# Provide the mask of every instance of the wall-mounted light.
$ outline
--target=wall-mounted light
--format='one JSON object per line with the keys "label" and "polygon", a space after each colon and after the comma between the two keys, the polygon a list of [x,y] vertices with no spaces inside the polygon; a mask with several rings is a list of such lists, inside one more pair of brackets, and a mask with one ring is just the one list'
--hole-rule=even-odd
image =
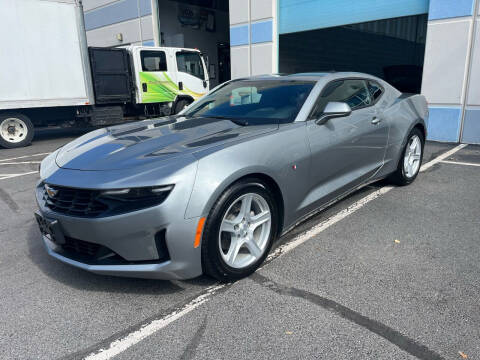
{"label": "wall-mounted light", "polygon": [[123,35],[122,33],[118,33],[117,35],[116,33],[116,37],[119,42],[123,42]]}

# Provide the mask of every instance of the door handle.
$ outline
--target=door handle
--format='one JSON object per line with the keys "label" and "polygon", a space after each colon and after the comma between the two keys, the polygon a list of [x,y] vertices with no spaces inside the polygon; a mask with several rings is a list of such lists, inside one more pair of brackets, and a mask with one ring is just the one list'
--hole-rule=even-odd
{"label": "door handle", "polygon": [[371,122],[372,124],[376,125],[382,121],[378,118],[376,117],[374,117]]}

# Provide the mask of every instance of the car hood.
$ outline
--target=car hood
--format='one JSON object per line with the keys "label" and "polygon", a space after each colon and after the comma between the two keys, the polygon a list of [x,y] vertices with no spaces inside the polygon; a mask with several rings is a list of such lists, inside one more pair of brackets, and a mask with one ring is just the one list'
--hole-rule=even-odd
{"label": "car hood", "polygon": [[226,145],[232,142],[273,131],[278,129],[278,124],[255,126],[240,126],[228,120],[223,120],[208,118],[185,119],[184,117],[170,117],[143,121],[100,129],[89,133],[65,145],[58,153],[55,160],[57,165],[62,168],[69,169],[97,171],[106,170],[123,169],[176,158],[181,155],[190,154],[212,147]]}

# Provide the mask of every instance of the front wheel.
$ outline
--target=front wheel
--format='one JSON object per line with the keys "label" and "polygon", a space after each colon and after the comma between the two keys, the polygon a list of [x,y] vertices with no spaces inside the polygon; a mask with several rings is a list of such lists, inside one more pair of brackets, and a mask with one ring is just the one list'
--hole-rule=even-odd
{"label": "front wheel", "polygon": [[182,99],[177,102],[174,107],[174,114],[177,114],[186,108],[190,103],[188,100],[184,99]]}
{"label": "front wheel", "polygon": [[25,115],[18,113],[5,113],[0,115],[0,146],[6,148],[17,148],[26,146],[30,144],[34,135],[34,127],[30,119]]}
{"label": "front wheel", "polygon": [[423,158],[424,141],[425,142],[422,132],[415,127],[410,133],[406,144],[404,148],[396,171],[389,178],[392,182],[398,185],[407,185],[413,182],[419,173]]}
{"label": "front wheel", "polygon": [[242,278],[251,274],[262,264],[269,252],[277,232],[278,220],[278,209],[273,195],[264,182],[256,179],[245,179],[235,184],[225,191],[213,207],[207,219],[202,244],[202,264],[205,273],[222,281],[232,281]]}

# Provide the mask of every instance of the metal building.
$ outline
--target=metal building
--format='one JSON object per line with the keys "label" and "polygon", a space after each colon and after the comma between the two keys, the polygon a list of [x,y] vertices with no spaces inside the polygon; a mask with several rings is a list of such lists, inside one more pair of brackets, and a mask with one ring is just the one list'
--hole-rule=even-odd
{"label": "metal building", "polygon": [[233,78],[264,73],[349,70],[369,72],[385,79],[405,92],[422,92],[429,100],[430,114],[428,121],[429,139],[452,142],[480,143],[480,0],[232,0],[83,0],[89,45],[114,46],[135,43],[192,47],[198,48],[207,55],[214,84]]}

